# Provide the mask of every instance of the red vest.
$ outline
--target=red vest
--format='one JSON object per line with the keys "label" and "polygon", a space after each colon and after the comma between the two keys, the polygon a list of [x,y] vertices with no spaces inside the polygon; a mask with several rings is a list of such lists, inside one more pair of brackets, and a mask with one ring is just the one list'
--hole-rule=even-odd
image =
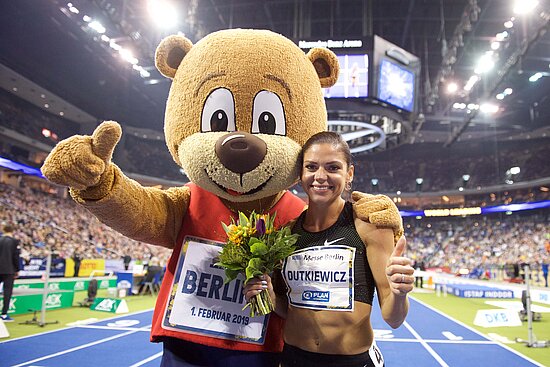
{"label": "red vest", "polygon": [[[189,207],[183,221],[176,244],[168,264],[155,307],[151,335],[151,341],[161,341],[163,337],[172,337],[205,345],[227,349],[250,351],[281,352],[283,345],[283,332],[284,320],[274,313],[270,315],[264,344],[261,345],[193,334],[180,331],[167,330],[162,328],[162,323],[182,246],[184,236],[193,236],[223,242],[227,240],[226,234],[221,226],[221,222],[229,224],[231,217],[237,219],[236,215],[229,210],[218,197],[190,182],[187,186],[191,191]],[[271,214],[277,212],[275,226],[280,227],[297,217],[303,210],[305,205],[301,199],[287,191],[269,212]]]}

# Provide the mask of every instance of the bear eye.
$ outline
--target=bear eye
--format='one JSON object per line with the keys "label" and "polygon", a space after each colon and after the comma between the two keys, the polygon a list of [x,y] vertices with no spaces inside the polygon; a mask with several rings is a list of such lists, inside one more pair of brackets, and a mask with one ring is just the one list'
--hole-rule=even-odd
{"label": "bear eye", "polygon": [[201,119],[201,132],[236,131],[235,122],[235,105],[233,95],[228,89],[222,88],[218,88],[211,92],[204,103]]}
{"label": "bear eye", "polygon": [[251,132],[275,135],[286,135],[286,123],[284,111],[282,103],[278,95],[272,92],[263,90],[259,92],[254,98],[252,127]]}

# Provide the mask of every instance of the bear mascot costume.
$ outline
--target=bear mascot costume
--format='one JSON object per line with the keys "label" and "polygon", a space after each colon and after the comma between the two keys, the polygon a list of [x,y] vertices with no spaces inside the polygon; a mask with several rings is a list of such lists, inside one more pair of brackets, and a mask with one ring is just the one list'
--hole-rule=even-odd
{"label": "bear mascot costume", "polygon": [[[227,239],[220,222],[228,223],[239,212],[276,213],[276,226],[280,227],[298,216],[304,209],[304,201],[286,190],[298,181],[300,170],[298,159],[301,147],[311,135],[327,129],[327,115],[321,88],[335,85],[339,69],[337,57],[327,49],[312,49],[307,55],[287,38],[269,31],[233,29],[212,33],[194,45],[183,36],[169,36],[162,41],[156,52],[156,66],[161,73],[172,80],[166,108],[164,129],[167,146],[175,162],[182,167],[190,180],[189,184],[164,190],[142,186],[126,176],[111,160],[113,151],[121,136],[121,127],[115,122],[105,122],[98,126],[92,136],[73,136],[59,143],[46,159],[41,171],[51,182],[70,187],[71,197],[109,226],[132,239],[173,249],[156,303],[150,340],[164,343],[163,365],[216,365],[214,361],[229,360],[235,356],[236,365],[261,366],[279,365],[275,356],[282,350],[283,320],[276,314],[251,318],[242,308],[244,302],[239,281],[224,284],[223,270],[212,266],[219,248]],[[397,239],[403,233],[402,222],[396,207],[388,197],[353,193],[359,199],[354,205],[356,217],[382,227],[392,228]]]}

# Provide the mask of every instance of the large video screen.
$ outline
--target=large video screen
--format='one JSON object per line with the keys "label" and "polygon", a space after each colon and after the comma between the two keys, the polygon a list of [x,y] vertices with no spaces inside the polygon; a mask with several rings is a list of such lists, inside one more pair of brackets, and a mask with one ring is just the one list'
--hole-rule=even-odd
{"label": "large video screen", "polygon": [[332,87],[323,89],[323,94],[325,98],[359,98],[368,96],[368,55],[364,54],[359,55],[337,55],[340,66],[340,73],[336,84]]}
{"label": "large video screen", "polygon": [[410,112],[414,109],[415,87],[415,80],[413,72],[401,66],[384,59],[380,62],[380,71],[378,83],[378,99],[402,109]]}

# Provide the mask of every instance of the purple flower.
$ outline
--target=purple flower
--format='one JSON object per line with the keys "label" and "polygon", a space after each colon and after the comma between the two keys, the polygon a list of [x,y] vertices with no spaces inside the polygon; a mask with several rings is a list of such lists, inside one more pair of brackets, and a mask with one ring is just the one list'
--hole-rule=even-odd
{"label": "purple flower", "polygon": [[265,234],[266,230],[265,222],[263,218],[259,218],[256,222],[256,231],[258,236],[262,236]]}

